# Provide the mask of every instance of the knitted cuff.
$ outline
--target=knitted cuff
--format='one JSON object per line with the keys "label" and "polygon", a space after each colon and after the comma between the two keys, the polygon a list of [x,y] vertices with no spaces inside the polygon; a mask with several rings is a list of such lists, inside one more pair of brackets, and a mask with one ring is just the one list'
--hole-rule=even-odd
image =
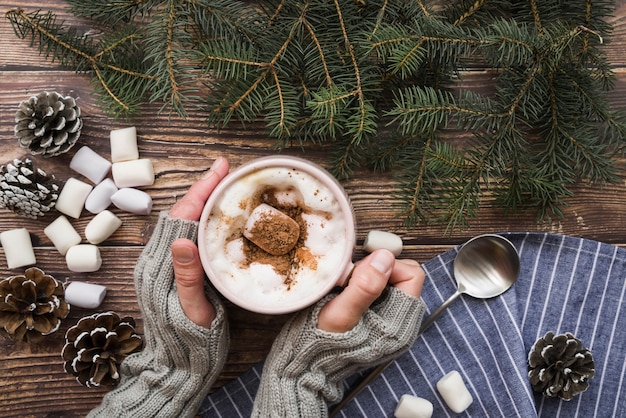
{"label": "knitted cuff", "polygon": [[312,308],[297,315],[285,325],[277,338],[265,363],[259,389],[255,400],[253,417],[327,416],[327,402],[338,402],[343,394],[340,381],[354,373],[395,357],[409,348],[417,337],[425,306],[421,300],[394,288],[388,288],[378,301],[364,314],[360,322],[350,331],[343,333],[333,333],[317,329],[319,313],[323,307],[334,295],[327,296]]}
{"label": "knitted cuff", "polygon": [[199,406],[222,369],[228,350],[229,340],[226,317],[223,305],[215,293],[206,285],[205,292],[216,311],[216,318],[208,329],[197,325],[187,318],[181,307],[176,290],[171,253],[171,242],[182,237],[196,240],[197,222],[167,217],[167,212],[162,212],[150,240],[139,259],[135,271],[135,283],[144,326],[145,350],[130,356],[121,364],[121,384],[105,396],[100,407],[92,411],[90,416],[114,416],[119,417],[150,416],[177,417],[194,416]]}

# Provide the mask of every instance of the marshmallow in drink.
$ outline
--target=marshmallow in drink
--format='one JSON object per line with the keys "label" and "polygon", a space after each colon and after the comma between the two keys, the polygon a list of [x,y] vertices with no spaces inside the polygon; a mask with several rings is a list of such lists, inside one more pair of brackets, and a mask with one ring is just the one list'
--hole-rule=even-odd
{"label": "marshmallow in drink", "polygon": [[139,158],[137,142],[136,128],[134,127],[121,128],[123,129],[111,130],[110,135],[111,161],[115,163],[124,161],[135,160]]}
{"label": "marshmallow in drink", "polygon": [[111,163],[106,159],[99,155],[90,148],[86,146],[82,146],[75,154],[70,163],[70,168],[80,174],[81,174],[95,184],[100,183],[108,174],[111,168]]}
{"label": "marshmallow in drink", "polygon": [[296,221],[281,211],[265,203],[260,203],[252,212],[247,219],[244,229],[243,235],[267,253],[274,255],[283,255],[289,253],[294,247],[299,239],[300,227]]}
{"label": "marshmallow in drink", "polygon": [[119,190],[112,179],[106,178],[96,186],[94,188],[88,196],[85,202],[85,209],[93,214],[99,213],[108,208],[111,204],[111,196]]}
{"label": "marshmallow in drink", "polygon": [[396,257],[399,256],[403,248],[403,243],[401,238],[393,233],[377,230],[372,230],[368,232],[363,244],[363,249],[368,252],[372,252],[378,249],[387,249],[393,253]]}
{"label": "marshmallow in drink", "polygon": [[100,269],[102,261],[99,249],[96,245],[90,244],[79,244],[68,248],[66,255],[66,263],[69,270],[75,272],[93,272]]}
{"label": "marshmallow in drink", "polygon": [[459,371],[453,370],[441,378],[436,385],[438,391],[450,409],[456,413],[460,413],[466,410],[474,400],[463,381]]}
{"label": "marshmallow in drink", "polygon": [[155,183],[155,175],[153,165],[151,159],[139,159],[120,162],[112,164],[112,173],[113,179],[118,188],[129,188],[143,186],[149,186]]}
{"label": "marshmallow in drink", "polygon": [[69,178],[60,193],[56,202],[55,207],[58,211],[75,219],[79,218],[87,198],[94,187],[75,178]]}
{"label": "marshmallow in drink", "polygon": [[99,244],[108,238],[122,225],[122,221],[114,214],[108,210],[104,210],[98,214],[89,222],[84,231],[86,239],[92,244]]}
{"label": "marshmallow in drink", "polygon": [[44,229],[44,233],[51,241],[57,250],[61,255],[65,255],[69,248],[80,243],[81,241],[81,237],[64,215],[60,215]]}
{"label": "marshmallow in drink", "polygon": [[82,308],[93,309],[99,307],[106,295],[107,290],[105,286],[82,282],[70,282],[68,286],[65,289],[64,298],[70,305]]}
{"label": "marshmallow in drink", "polygon": [[433,413],[433,404],[429,401],[423,398],[407,394],[401,396],[394,412],[394,418],[431,418]]}
{"label": "marshmallow in drink", "polygon": [[19,228],[17,229],[8,230],[0,233],[0,242],[4,250],[7,264],[10,269],[36,264],[36,260],[29,232],[26,228]]}
{"label": "marshmallow in drink", "polygon": [[137,214],[144,215],[150,214],[152,207],[152,200],[149,194],[137,189],[131,188],[120,188],[111,198],[112,203],[118,208],[124,211]]}

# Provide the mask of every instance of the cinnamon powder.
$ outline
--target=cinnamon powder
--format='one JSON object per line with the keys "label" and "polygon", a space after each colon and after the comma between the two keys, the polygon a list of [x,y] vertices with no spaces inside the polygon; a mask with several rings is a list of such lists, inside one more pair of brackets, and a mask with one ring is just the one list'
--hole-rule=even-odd
{"label": "cinnamon powder", "polygon": [[[296,221],[300,229],[298,239],[295,245],[286,255],[272,255],[241,235],[237,238],[243,237],[243,251],[245,258],[243,265],[247,266],[255,262],[272,266],[276,273],[285,278],[284,283],[288,290],[294,282],[295,273],[305,266],[311,269],[317,269],[317,258],[304,246],[307,236],[307,224],[302,217],[305,209],[300,201],[286,203],[279,201],[276,196],[279,190],[269,187],[260,191],[257,195],[250,199],[251,207],[255,207],[262,203],[272,206]],[[281,229],[270,223],[265,228],[261,228],[254,233],[264,235],[262,239],[269,242],[273,240],[277,241],[276,245],[286,237],[279,236],[286,231],[276,232]]]}

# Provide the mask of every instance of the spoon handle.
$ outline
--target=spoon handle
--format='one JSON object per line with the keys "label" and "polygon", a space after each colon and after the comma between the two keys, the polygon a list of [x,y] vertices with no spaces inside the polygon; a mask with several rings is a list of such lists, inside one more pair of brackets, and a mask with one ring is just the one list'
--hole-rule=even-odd
{"label": "spoon handle", "polygon": [[422,322],[418,335],[422,333],[441,315],[454,300],[462,294],[462,291],[457,290]]}
{"label": "spoon handle", "polygon": [[[346,405],[368,385],[373,380],[385,370],[396,359],[393,358],[379,365],[363,378],[359,384],[346,394],[340,403],[334,406],[332,410],[329,413],[329,418],[332,418],[337,415],[342,408]],[[418,335],[425,331],[435,320],[456,298],[462,294],[462,292],[458,290],[445,301],[431,314],[430,314],[422,324],[419,330]]]}

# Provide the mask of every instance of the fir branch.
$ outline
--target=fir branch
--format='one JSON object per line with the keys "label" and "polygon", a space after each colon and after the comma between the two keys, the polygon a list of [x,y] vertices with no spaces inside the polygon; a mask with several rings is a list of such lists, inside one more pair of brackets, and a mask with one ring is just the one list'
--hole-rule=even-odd
{"label": "fir branch", "polygon": [[69,11],[75,15],[90,18],[95,22],[99,22],[103,26],[116,25],[120,23],[127,23],[133,21],[137,16],[142,17],[148,14],[158,1],[151,0],[118,0],[114,1],[106,0],[92,0],[88,1],[82,0],[65,0],[70,6]]}
{"label": "fir branch", "polygon": [[[132,57],[138,51],[131,45],[138,35],[131,30],[126,32],[109,43],[99,43],[96,47],[89,36],[77,34],[75,30],[64,31],[64,23],[57,23],[55,15],[50,12],[42,15],[38,12],[26,13],[21,9],[13,9],[6,12],[6,17],[12,24],[16,35],[23,39],[31,37],[32,41],[38,40],[40,53],[53,61],[58,60],[63,66],[75,66],[77,72],[92,71],[97,82],[97,89],[102,92],[110,104],[122,114],[130,114],[134,112],[140,101],[144,91],[140,86],[143,80],[150,78],[147,74],[143,73],[140,62]],[[124,55],[123,64],[132,64],[127,67],[118,64],[107,58],[121,51],[127,51]],[[115,85],[123,85],[126,91],[116,90]]]}
{"label": "fir branch", "polygon": [[[377,170],[393,170],[397,173],[399,212],[409,223],[438,222],[446,224],[449,232],[468,226],[484,198],[512,211],[534,207],[539,218],[562,215],[561,207],[571,195],[570,186],[580,180],[600,184],[619,180],[612,157],[623,149],[626,136],[626,114],[610,108],[605,92],[614,88],[615,77],[601,47],[610,41],[613,1],[605,0],[591,2],[476,0],[437,1],[341,0],[265,0],[252,3],[226,0],[120,0],[112,3],[102,0],[69,0],[72,12],[92,19],[105,35],[99,42],[56,21],[54,15],[11,10],[7,15],[18,37],[32,41],[47,58],[91,75],[94,86],[107,111],[127,115],[142,101],[163,102],[163,109],[185,116],[189,106],[206,108],[208,124],[222,128],[235,121],[246,123],[262,118],[279,148],[307,142],[332,147],[331,158],[336,176],[347,177],[363,163]],[[479,92],[459,88],[466,68],[486,65],[493,76],[493,89]],[[465,138],[454,145],[445,141],[451,130]],[[201,86],[209,91],[200,98]]]}

